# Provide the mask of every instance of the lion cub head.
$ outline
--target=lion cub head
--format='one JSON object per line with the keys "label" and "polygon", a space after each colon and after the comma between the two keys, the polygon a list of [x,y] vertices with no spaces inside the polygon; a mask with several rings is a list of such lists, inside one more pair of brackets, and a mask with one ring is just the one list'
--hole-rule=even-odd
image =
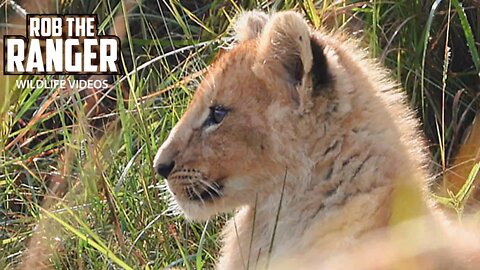
{"label": "lion cub head", "polygon": [[158,151],[154,161],[155,170],[167,180],[168,188],[187,217],[195,219],[204,219],[216,213],[229,211],[243,205],[253,205],[259,198],[267,198],[272,189],[282,184],[287,168],[290,172],[301,171],[307,166],[305,137],[317,132],[315,127],[311,127],[312,121],[321,121],[322,111],[328,107],[327,93],[330,88],[331,77],[323,47],[310,31],[309,27],[301,16],[294,12],[278,13],[269,18],[266,14],[258,12],[246,12],[236,22],[237,46],[224,53],[210,66],[205,78],[198,88],[188,109]]}

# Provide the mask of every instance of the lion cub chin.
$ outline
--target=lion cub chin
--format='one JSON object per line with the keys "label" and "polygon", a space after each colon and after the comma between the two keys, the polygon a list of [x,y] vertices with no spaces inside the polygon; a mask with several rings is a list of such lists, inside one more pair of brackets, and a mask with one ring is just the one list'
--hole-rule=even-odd
{"label": "lion cub chin", "polygon": [[238,211],[223,230],[223,245],[217,269],[479,269],[478,238],[447,223],[428,198],[426,179],[430,178],[423,168],[426,162],[425,148],[410,109],[405,105],[403,93],[396,83],[388,79],[387,72],[352,41],[339,34],[312,30],[299,13],[288,11],[269,15],[259,12],[247,12],[240,16],[235,24],[236,44],[230,49],[220,54],[209,68],[188,109],[159,150],[154,161],[156,171],[167,179],[166,183],[178,207],[191,219],[205,219],[220,212]]}

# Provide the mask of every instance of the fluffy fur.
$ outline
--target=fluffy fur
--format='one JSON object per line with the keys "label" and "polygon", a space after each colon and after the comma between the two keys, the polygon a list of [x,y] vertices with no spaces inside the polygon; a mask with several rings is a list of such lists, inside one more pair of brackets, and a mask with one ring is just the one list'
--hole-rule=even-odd
{"label": "fluffy fur", "polygon": [[[411,110],[405,105],[404,97],[397,84],[391,81],[384,70],[353,42],[339,35],[312,30],[297,12],[280,12],[271,16],[258,12],[246,12],[235,26],[239,43],[212,64],[204,80],[198,88],[188,109],[159,150],[154,161],[156,168],[168,177],[167,185],[179,206],[188,218],[202,220],[220,212],[238,211],[223,230],[223,245],[217,268],[226,269],[302,268],[337,269],[388,269],[393,266],[411,269],[470,269],[465,259],[450,252],[452,242],[445,230],[444,218],[436,212],[427,195],[424,146]],[[219,106],[229,111],[222,120],[212,125],[205,124]],[[419,236],[408,244],[422,248],[407,251],[399,243],[413,235]],[[375,259],[379,251],[384,253],[383,260]]]}

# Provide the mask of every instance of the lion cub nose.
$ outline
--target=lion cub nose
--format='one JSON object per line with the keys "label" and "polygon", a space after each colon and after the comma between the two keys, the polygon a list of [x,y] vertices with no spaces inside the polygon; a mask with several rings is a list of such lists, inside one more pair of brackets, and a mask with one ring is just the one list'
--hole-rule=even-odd
{"label": "lion cub nose", "polygon": [[173,169],[175,165],[174,161],[169,164],[158,164],[155,169],[158,174],[162,176],[163,176],[166,180]]}

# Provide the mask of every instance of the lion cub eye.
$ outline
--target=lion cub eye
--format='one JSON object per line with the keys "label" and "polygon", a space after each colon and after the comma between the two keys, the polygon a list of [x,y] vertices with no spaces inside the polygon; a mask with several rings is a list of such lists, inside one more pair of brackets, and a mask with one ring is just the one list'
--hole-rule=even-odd
{"label": "lion cub eye", "polygon": [[204,125],[202,126],[206,127],[217,124],[221,123],[225,117],[228,113],[228,109],[220,105],[212,107],[210,107],[210,111],[209,115],[205,121]]}

